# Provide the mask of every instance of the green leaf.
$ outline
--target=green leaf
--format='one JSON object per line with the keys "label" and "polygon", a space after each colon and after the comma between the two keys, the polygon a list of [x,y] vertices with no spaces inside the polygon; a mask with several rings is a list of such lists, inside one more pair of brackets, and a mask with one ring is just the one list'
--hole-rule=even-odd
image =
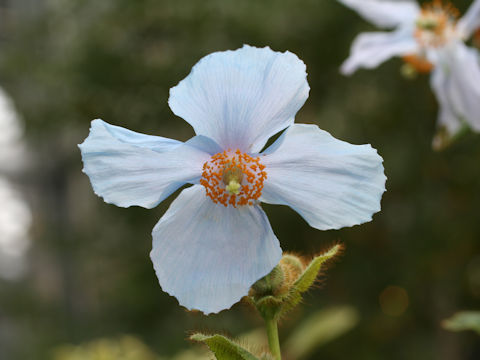
{"label": "green leaf", "polygon": [[480,311],[462,311],[458,312],[451,317],[443,321],[442,325],[444,329],[457,332],[457,331],[470,330],[476,331],[480,336]]}
{"label": "green leaf", "polygon": [[338,306],[315,312],[308,317],[305,321],[298,326],[286,341],[284,347],[285,353],[288,358],[299,360],[306,358],[317,348],[339,337],[353,328],[358,323],[359,319],[358,311],[354,308],[350,306]]}
{"label": "green leaf", "polygon": [[210,349],[214,354],[217,360],[258,360],[258,358],[253,355],[248,351],[243,348],[229,339],[221,335],[216,334],[211,336],[198,333],[191,335],[190,339],[194,341],[201,342],[205,343]]}
{"label": "green leaf", "polygon": [[282,316],[295,307],[302,299],[302,294],[308,290],[314,283],[324,263],[337,255],[342,248],[342,244],[335,245],[326,252],[313,258],[307,267],[293,285],[285,299],[278,315]]}

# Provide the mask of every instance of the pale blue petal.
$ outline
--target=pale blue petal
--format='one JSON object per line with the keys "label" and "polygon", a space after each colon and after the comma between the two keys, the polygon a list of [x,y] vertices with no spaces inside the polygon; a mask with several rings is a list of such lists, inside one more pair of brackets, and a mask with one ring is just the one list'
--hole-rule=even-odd
{"label": "pale blue petal", "polygon": [[382,163],[384,161],[370,145],[353,145],[336,139],[315,125],[295,124],[288,128],[276,142],[264,152],[261,162],[266,166],[267,178],[264,184],[261,200],[267,203],[288,205],[300,214],[311,226],[321,230],[333,229],[360,224],[371,220],[373,214],[380,210],[380,201],[385,188],[386,179]]}
{"label": "pale blue petal", "polygon": [[173,112],[192,125],[197,135],[209,136],[225,149],[239,149],[246,152],[258,152],[271,136],[293,123],[295,114],[308,98],[309,87],[306,78],[306,66],[296,55],[289,52],[282,53],[273,51],[269,48],[257,48],[245,45],[243,48],[233,51],[216,52],[205,57],[196,64],[189,75],[170,91],[169,105]]}
{"label": "pale blue petal", "polygon": [[162,152],[172,150],[176,147],[181,145],[184,143],[173,139],[157,136],[148,135],[135,132],[125,128],[109,124],[100,119],[92,120],[92,128],[104,128],[104,130],[109,132],[111,136],[121,142],[123,142],[128,144],[150,149],[158,152]]}
{"label": "pale blue petal", "polygon": [[369,0],[340,0],[338,1],[354,10],[367,20],[379,27],[390,28],[407,23],[413,23],[419,14],[420,8],[417,2],[405,0],[407,1]]}
{"label": "pale blue petal", "polygon": [[480,0],[475,0],[471,5],[463,17],[459,20],[457,24],[457,28],[461,34],[464,38],[464,40],[468,39],[473,33],[475,30],[480,28]]}
{"label": "pale blue petal", "polygon": [[114,126],[100,120],[93,120],[91,126],[89,136],[79,146],[84,164],[84,171],[89,177],[95,193],[107,202],[123,207],[136,205],[151,209],[185,183],[194,183],[200,180],[203,164],[215,153],[221,149],[211,140],[202,136],[197,136],[184,143],[164,138],[140,134]]}
{"label": "pale blue petal", "polygon": [[160,284],[163,290],[177,298],[180,304],[189,309],[199,310],[207,314],[214,313],[229,308],[247,294],[253,283],[270,272],[280,261],[282,253],[279,243],[272,230],[265,214],[259,206],[245,206],[236,208],[215,204],[206,196],[204,188],[198,184],[182,191],[153,230],[153,248],[150,255]]}
{"label": "pale blue petal", "polygon": [[385,61],[395,56],[400,56],[410,54],[418,53],[418,44],[413,35],[413,28],[407,27],[391,32],[371,32],[359,34],[353,42],[351,48],[350,55],[344,62],[341,67],[342,74],[349,75],[353,73],[359,68],[364,68],[371,69],[376,67]]}
{"label": "pale blue petal", "polygon": [[464,43],[459,41],[452,44],[438,53],[438,60],[432,77],[431,84],[439,102],[440,106],[440,116],[439,121],[445,124],[453,135],[463,121],[467,122],[471,128],[478,132],[480,128],[480,60],[478,50],[467,47]]}

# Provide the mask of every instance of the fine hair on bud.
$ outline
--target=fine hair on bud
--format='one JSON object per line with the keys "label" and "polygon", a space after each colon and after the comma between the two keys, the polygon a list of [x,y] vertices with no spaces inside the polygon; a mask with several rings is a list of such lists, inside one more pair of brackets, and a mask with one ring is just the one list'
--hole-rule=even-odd
{"label": "fine hair on bud", "polygon": [[284,272],[281,266],[277,265],[270,273],[262,278],[252,285],[251,289],[255,296],[278,295],[283,285],[285,279]]}
{"label": "fine hair on bud", "polygon": [[345,245],[339,241],[337,241],[325,246],[324,248],[314,255],[308,258],[303,258],[305,265],[308,266],[315,258],[320,257],[325,257],[325,258],[314,282],[312,285],[312,288],[321,288],[324,282],[324,277],[327,270],[329,270],[332,265],[334,265],[338,258],[342,255],[345,250]]}

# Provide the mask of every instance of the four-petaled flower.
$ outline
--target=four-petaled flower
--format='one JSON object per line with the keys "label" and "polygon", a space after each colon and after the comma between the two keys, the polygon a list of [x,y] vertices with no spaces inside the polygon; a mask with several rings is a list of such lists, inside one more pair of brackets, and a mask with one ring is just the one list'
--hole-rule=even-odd
{"label": "four-petaled flower", "polygon": [[[341,65],[342,74],[349,75],[361,67],[372,69],[393,56],[402,56],[407,65],[418,72],[431,73],[430,83],[440,105],[437,127],[447,130],[449,137],[455,135],[465,123],[476,131],[480,131],[480,61],[478,51],[465,45],[465,41],[469,39],[480,26],[480,0],[475,0],[463,17],[458,19],[458,11],[450,4],[445,4],[440,0],[435,0],[420,7],[414,2],[409,1],[365,0],[339,0],[379,27],[396,29],[390,32],[373,32],[360,34],[353,42],[350,57]],[[434,147],[442,146],[434,143]]]}
{"label": "four-petaled flower", "polygon": [[[353,145],[336,139],[315,125],[294,124],[294,116],[307,99],[309,90],[304,63],[290,52],[280,53],[267,48],[244,47],[238,50],[213,53],[205,57],[194,66],[190,75],[170,90],[169,105],[173,112],[184,119],[194,128],[196,135],[185,143],[161,137],[144,135],[97,120],[93,120],[89,135],[80,147],[84,164],[84,171],[90,178],[94,191],[107,202],[123,207],[136,205],[151,209],[185,184],[194,184],[183,190],[153,229],[153,246],[151,257],[162,289],[177,298],[182,306],[209,313],[228,308],[248,293],[250,286],[273,269],[281,259],[282,251],[259,202],[287,205],[295,210],[312,226],[318,229],[336,229],[369,221],[374,213],[380,210],[380,200],[385,188],[385,177],[381,158],[370,145]],[[264,151],[260,152],[270,137],[286,128],[283,134]]]}

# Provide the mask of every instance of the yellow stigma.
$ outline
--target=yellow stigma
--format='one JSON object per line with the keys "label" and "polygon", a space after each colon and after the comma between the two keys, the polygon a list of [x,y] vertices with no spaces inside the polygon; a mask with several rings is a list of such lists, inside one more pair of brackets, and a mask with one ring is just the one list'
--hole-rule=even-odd
{"label": "yellow stigma", "polygon": [[240,192],[241,184],[243,178],[243,174],[242,169],[235,164],[236,163],[228,162],[224,165],[222,180],[226,186],[225,189],[228,193],[237,195]]}
{"label": "yellow stigma", "polygon": [[422,17],[418,19],[417,18],[416,25],[417,27],[423,30],[431,31],[435,31],[435,30],[440,24],[440,23],[437,18],[430,17]]}
{"label": "yellow stigma", "polygon": [[240,183],[233,179],[234,180],[230,180],[228,184],[225,188],[228,193],[237,195],[240,191],[241,185]]}

